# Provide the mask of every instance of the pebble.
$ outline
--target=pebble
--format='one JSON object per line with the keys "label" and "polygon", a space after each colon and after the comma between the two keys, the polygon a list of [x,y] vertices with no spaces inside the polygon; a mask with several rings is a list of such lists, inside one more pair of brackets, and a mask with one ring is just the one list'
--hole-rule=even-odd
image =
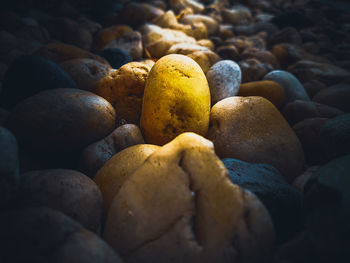
{"label": "pebble", "polygon": [[214,143],[216,153],[222,158],[235,158],[244,161],[256,163],[264,163],[272,165],[278,169],[284,177],[290,182],[301,173],[304,163],[304,154],[300,143],[294,132],[280,113],[269,101],[261,97],[256,97],[230,97],[220,101],[212,107],[210,119],[210,127],[207,136]]}
{"label": "pebble", "polygon": [[103,49],[101,52],[97,53],[102,57],[106,59],[108,61],[112,68],[117,69],[118,69],[122,66],[132,61],[133,60],[130,54],[126,51],[122,49],[118,48],[105,48],[107,49]]}
{"label": "pebble", "polygon": [[96,52],[103,50],[108,43],[124,35],[129,32],[133,32],[132,28],[126,25],[114,25],[116,26],[112,26],[104,28],[99,31],[94,38],[92,46],[92,50]]}
{"label": "pebble", "polygon": [[197,14],[193,14],[191,15],[187,15],[179,19],[179,23],[180,22],[184,24],[193,26],[194,25],[197,23],[202,23],[206,26],[207,30],[209,36],[214,34],[217,33],[218,29],[219,29],[219,25],[217,21],[209,16]]}
{"label": "pebble", "polygon": [[151,67],[145,63],[139,62],[131,62],[124,65],[115,71],[111,71],[109,74],[97,82],[95,90],[98,95],[104,98],[111,103],[114,107],[117,115],[118,123],[124,123],[122,122],[137,124],[139,123],[142,103],[142,98],[146,84],[146,80],[151,69]]}
{"label": "pebble", "polygon": [[164,57],[157,61],[151,70],[148,76],[144,92],[140,125],[147,143],[162,145],[170,141],[178,135],[186,131],[191,131],[201,135],[205,135],[208,129],[210,109],[210,91],[206,77],[199,65],[193,60],[187,56],[172,54]]}
{"label": "pebble", "polygon": [[52,169],[50,170],[41,170],[33,171],[21,174],[21,179],[19,187],[19,193],[16,197],[15,204],[19,207],[45,206],[59,211],[74,219],[87,229],[98,234],[101,228],[102,218],[103,204],[101,192],[95,183],[85,175],[77,171],[61,169]]}
{"label": "pebble", "polygon": [[309,101],[310,99],[303,86],[297,78],[292,74],[286,71],[280,70],[274,70],[264,76],[263,80],[269,80],[274,81],[281,85],[284,89],[286,97],[286,103],[288,103],[296,100],[300,100]]}
{"label": "pebble", "polygon": [[113,249],[104,241],[100,237],[84,228],[78,223],[69,217],[58,211],[43,207],[35,207],[22,209],[8,210],[0,215],[1,231],[0,242],[1,246],[0,251],[3,262],[54,262],[56,259],[63,263],[76,262],[84,262],[91,263],[95,262],[118,263],[123,262]]}
{"label": "pebble", "polygon": [[17,192],[17,188],[19,183],[19,169],[18,148],[17,141],[13,134],[8,130],[0,125],[0,179],[0,209],[1,213],[5,208],[7,208],[10,201],[14,196]]}
{"label": "pebble", "polygon": [[312,99],[313,101],[337,108],[347,113],[350,113],[350,106],[349,102],[350,96],[350,84],[349,82],[346,82],[338,84],[326,88],[321,90],[317,93],[316,93]]}
{"label": "pebble", "polygon": [[306,227],[308,235],[312,243],[312,246],[316,253],[316,259],[320,262],[328,262],[332,260],[339,262],[348,262],[350,259],[348,251],[348,245],[349,245],[347,233],[348,233],[350,218],[349,212],[350,204],[349,190],[350,184],[349,178],[350,164],[350,156],[348,155],[333,160],[322,167],[318,171],[314,173],[307,186],[305,197]]}
{"label": "pebble", "polygon": [[8,118],[7,125],[14,134],[20,143],[36,151],[43,151],[47,153],[58,153],[56,152],[68,153],[82,148],[90,144],[103,138],[114,130],[116,115],[112,105],[102,98],[90,92],[76,89],[53,89],[41,92],[17,104]]}
{"label": "pebble", "polygon": [[225,98],[230,97],[237,95],[240,86],[242,75],[239,65],[235,62],[231,60],[221,60],[212,66],[209,70],[206,75],[208,82],[210,90],[211,98],[211,105],[213,105],[219,101]]}
{"label": "pebble", "polygon": [[258,81],[260,80],[271,71],[274,70],[272,66],[268,64],[264,64],[259,61],[260,60],[254,59],[246,59],[238,62],[242,72],[242,83],[254,81]]}
{"label": "pebble", "polygon": [[[200,136],[193,133],[183,133],[169,143],[153,152],[124,182],[113,200],[109,210],[103,236],[108,243],[122,255],[128,255],[128,260],[135,262],[167,262],[171,259],[177,262],[230,262],[240,260],[254,263],[270,260],[274,241],[274,229],[269,214],[264,206],[255,195],[230,182],[227,171],[222,163],[215,154],[212,143]],[[152,240],[150,244],[143,245],[145,240]],[[216,193],[219,186],[221,195]],[[254,248],[255,253],[249,253]],[[232,243],[234,237],[236,242]]]}
{"label": "pebble", "polygon": [[305,119],[310,118],[333,118],[344,113],[339,109],[322,104],[311,101],[296,100],[285,105],[283,110],[283,114],[287,121],[292,125]]}
{"label": "pebble", "polygon": [[104,77],[110,73],[110,67],[105,64],[98,62],[97,60],[85,58],[80,58],[78,59],[68,60],[64,62],[59,64],[60,67],[66,72],[67,72],[77,85],[78,89],[94,92],[95,85],[94,84]]}
{"label": "pebble", "polygon": [[207,51],[196,51],[192,53],[187,55],[187,56],[191,58],[199,64],[205,74],[206,74],[211,67],[216,63],[221,60],[220,56],[214,52],[210,50],[205,50]]}
{"label": "pebble", "polygon": [[0,103],[3,107],[10,108],[24,99],[36,94],[41,91],[50,89],[65,88],[74,89],[78,87],[72,78],[54,62],[39,56],[29,55],[23,55],[25,56],[18,57],[11,65],[8,69],[5,75],[0,99]]}
{"label": "pebble", "polygon": [[288,184],[286,180],[281,176],[277,169],[270,165],[264,164],[256,164],[244,162],[236,159],[227,158],[222,160],[229,173],[230,179],[232,183],[250,191],[256,195],[263,203],[269,212],[273,220],[279,242],[283,242],[291,238],[296,232],[301,230],[303,221],[302,200],[301,196],[298,191]]}
{"label": "pebble", "polygon": [[251,96],[260,96],[268,100],[272,103],[278,108],[280,108],[284,105],[285,101],[285,93],[283,87],[276,82],[267,80],[263,80],[261,81],[257,81],[247,82],[240,85],[239,90],[237,95],[240,96],[246,97]]}
{"label": "pebble", "polygon": [[116,154],[126,148],[139,144],[143,144],[144,140],[139,127],[133,124],[126,124],[121,126],[120,126],[105,138],[86,147],[83,151],[80,158],[80,166],[82,171],[91,178],[94,178],[98,170],[110,159]]}

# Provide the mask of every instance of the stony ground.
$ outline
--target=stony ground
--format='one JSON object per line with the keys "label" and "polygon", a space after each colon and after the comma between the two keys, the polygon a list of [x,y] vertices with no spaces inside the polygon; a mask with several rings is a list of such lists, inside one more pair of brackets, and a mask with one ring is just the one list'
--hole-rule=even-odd
{"label": "stony ground", "polygon": [[77,263],[156,262],[275,263],[350,262],[350,47],[350,6],[347,1],[307,0],[196,1],[192,0],[115,1],[40,1],[19,0],[0,3],[0,262],[52,262]]}

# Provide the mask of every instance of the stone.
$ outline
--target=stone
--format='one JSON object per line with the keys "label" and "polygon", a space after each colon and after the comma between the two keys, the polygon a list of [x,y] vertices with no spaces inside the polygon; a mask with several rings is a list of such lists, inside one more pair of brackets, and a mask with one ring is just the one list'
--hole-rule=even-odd
{"label": "stone", "polygon": [[317,93],[326,88],[328,87],[323,83],[317,80],[312,80],[304,83],[303,84],[304,88],[308,94],[310,98],[314,99],[313,98]]}
{"label": "stone", "polygon": [[90,19],[83,15],[80,16],[79,16],[77,20],[76,20],[79,25],[80,26],[90,32],[92,36],[93,36],[102,29],[102,25]]}
{"label": "stone", "polygon": [[260,61],[265,64],[269,64],[275,68],[277,68],[279,67],[279,63],[276,57],[270,51],[264,50],[260,50],[257,48],[247,48],[240,54],[240,58],[243,59],[256,59]]}
{"label": "stone", "polygon": [[202,23],[206,26],[207,30],[209,36],[214,34],[218,32],[219,26],[218,22],[209,16],[198,14],[191,14],[193,15],[188,15],[184,16],[179,19],[179,22],[184,24],[193,26],[198,23]]}
{"label": "stone", "polygon": [[272,81],[264,80],[260,81],[247,82],[240,85],[239,90],[237,95],[240,96],[244,97],[251,96],[260,96],[268,100],[272,103],[278,108],[280,108],[284,105],[285,101],[285,93],[283,87],[276,82]]}
{"label": "stone", "polygon": [[285,105],[283,110],[283,114],[287,121],[292,125],[296,124],[296,123],[308,118],[333,118],[344,113],[341,110],[322,104],[311,101],[296,100]]}
{"label": "stone", "polygon": [[318,171],[319,170],[321,166],[314,165],[316,166],[311,166],[307,168],[304,172],[293,181],[292,186],[296,188],[303,196],[304,194],[304,188],[305,186],[312,177],[314,173]]}
{"label": "stone", "polygon": [[309,81],[315,79],[329,85],[338,83],[347,79],[350,77],[350,72],[344,69],[328,63],[323,63],[307,60],[300,60],[295,64],[289,67],[288,66],[288,70],[303,82]]}
{"label": "stone", "polygon": [[17,58],[11,65],[5,74],[4,79],[1,96],[0,97],[0,103],[3,107],[10,108],[24,99],[44,90],[62,88],[68,88],[73,89],[78,87],[72,78],[54,62],[38,56],[30,55],[26,55]]}
{"label": "stone", "polygon": [[1,212],[8,207],[10,200],[14,197],[17,192],[17,188],[19,183],[19,167],[18,148],[17,141],[13,134],[8,130],[4,127],[0,126],[0,181],[0,210]]}
{"label": "stone", "polygon": [[314,250],[318,262],[329,262],[334,260],[337,262],[348,262],[350,258],[348,249],[349,245],[348,234],[350,230],[350,216],[349,212],[350,204],[349,190],[350,184],[349,176],[350,166],[350,156],[348,155],[331,161],[317,171],[310,180],[307,186],[305,197],[306,229]]}
{"label": "stone", "polygon": [[110,159],[116,154],[126,148],[139,144],[144,144],[144,140],[139,127],[133,124],[126,124],[121,126],[120,126],[105,138],[86,147],[83,151],[80,158],[80,166],[82,171],[91,178],[94,178],[98,170]]}
{"label": "stone", "polygon": [[160,58],[165,55],[171,46],[175,44],[182,43],[186,43],[195,44],[196,40],[193,38],[188,36],[184,33],[180,31],[176,30],[168,29],[164,29],[158,26],[149,24],[144,26],[141,28],[142,38],[143,45],[145,50],[147,50],[152,58]]}
{"label": "stone", "polygon": [[191,131],[201,135],[205,135],[208,129],[210,109],[210,92],[205,75],[199,65],[193,60],[186,56],[176,54],[172,54],[159,59],[152,68],[148,76],[144,92],[140,125],[147,143],[162,145],[170,141],[180,134],[187,131]]}
{"label": "stone", "polygon": [[210,127],[207,136],[215,144],[215,150],[219,157],[224,158],[235,158],[243,161],[255,163],[264,163],[272,165],[277,168],[289,183],[302,172],[304,161],[304,156],[301,144],[294,132],[280,113],[269,101],[261,97],[256,97],[230,97],[220,101],[212,107],[210,121]]}
{"label": "stone", "polygon": [[194,0],[170,0],[169,3],[171,9],[176,13],[177,13],[186,8],[189,7],[196,13],[202,13],[204,10],[204,5]]}
{"label": "stone", "polygon": [[112,68],[117,69],[118,69],[122,66],[130,62],[132,62],[133,59],[128,52],[122,49],[118,48],[105,48],[107,49],[103,49],[101,52],[97,53],[102,57],[106,59],[108,61]]}
{"label": "stone", "polygon": [[240,86],[242,75],[239,65],[235,62],[231,60],[221,60],[212,66],[209,70],[206,75],[208,82],[210,90],[211,98],[211,105],[213,105],[219,101],[225,98],[230,97],[237,95]]}
{"label": "stone", "polygon": [[216,50],[217,54],[223,59],[225,60],[229,60],[238,61],[239,59],[239,52],[237,48],[233,45],[225,45],[218,47]]}
{"label": "stone", "polygon": [[167,54],[178,54],[187,55],[193,53],[197,51],[209,51],[209,49],[205,47],[196,44],[184,43],[178,43],[173,45],[168,49]]}
{"label": "stone", "polygon": [[44,46],[37,50],[37,51],[33,54],[38,55],[51,60],[58,64],[68,60],[80,58],[87,58],[94,59],[104,64],[109,65],[109,63],[103,58],[97,55],[79,48],[75,46],[63,43],[57,42],[53,42]]}
{"label": "stone", "polygon": [[136,31],[130,31],[132,32],[127,32],[122,36],[119,37],[114,40],[110,41],[104,48],[119,48],[128,52],[134,60],[137,60],[141,58],[143,54],[142,36],[141,36],[140,32]]}
{"label": "stone", "polygon": [[268,43],[271,46],[281,43],[288,43],[297,45],[301,45],[302,43],[302,38],[300,34],[295,28],[291,27],[286,27],[276,32],[269,36]]}
{"label": "stone", "polygon": [[69,153],[83,148],[90,144],[103,138],[114,130],[116,117],[115,112],[111,104],[104,99],[90,92],[76,89],[53,89],[41,92],[24,100],[15,107],[8,118],[7,123],[8,127],[16,136],[20,143],[35,151],[50,153]]}
{"label": "stone", "polygon": [[141,144],[128,147],[116,154],[105,163],[98,171],[96,175],[93,179],[100,189],[103,197],[105,210],[107,213],[111,204],[116,194],[117,194],[124,183],[133,172],[155,151],[161,147],[149,144]]}
{"label": "stone", "polygon": [[16,209],[6,211],[0,215],[1,230],[0,243],[1,244],[0,251],[3,262],[24,262],[51,263],[59,261],[63,263],[76,262],[82,262],[91,263],[95,262],[116,263],[123,263],[120,258],[106,242],[93,233],[85,229],[78,223],[69,217],[58,211],[43,207]]}
{"label": "stone", "polygon": [[257,34],[260,32],[265,32],[267,35],[268,36],[278,31],[278,29],[275,25],[270,22],[257,22],[255,23],[251,23],[253,24],[235,26],[234,31],[235,35],[241,35],[252,36]]}
{"label": "stone", "polygon": [[345,114],[340,116],[339,116],[328,121],[322,126],[320,130],[321,144],[324,152],[329,159],[333,159],[340,156],[350,154],[350,114]]}
{"label": "stone", "polygon": [[96,94],[104,98],[112,104],[115,108],[118,120],[118,123],[124,123],[122,122],[137,124],[139,123],[141,111],[142,101],[146,80],[151,69],[149,65],[139,62],[131,62],[124,65],[117,70],[112,72],[96,83]]}
{"label": "stone", "polygon": [[255,195],[230,182],[227,171],[222,163],[215,154],[213,144],[204,138],[193,133],[183,133],[169,143],[153,152],[136,170],[131,173],[122,185],[112,202],[108,214],[103,238],[117,251],[123,256],[127,256],[128,262],[168,262],[172,260],[176,262],[217,262],[222,263],[235,261],[250,262],[270,261],[274,240],[274,229],[269,215],[266,209]]}
{"label": "stone", "polygon": [[294,130],[302,145],[304,151],[306,163],[311,165],[322,164],[326,162],[327,160],[326,156],[323,151],[321,142],[322,142],[320,135],[320,131],[322,126],[330,119],[317,117],[315,118],[308,118],[301,121],[297,123],[293,126],[293,130]]}
{"label": "stone", "polygon": [[234,8],[230,9],[223,9],[221,12],[221,14],[225,23],[236,25],[243,24],[248,24],[253,21],[252,15],[249,9],[245,7],[241,6],[235,6]]}
{"label": "stone", "polygon": [[250,191],[258,197],[268,210],[273,220],[276,231],[278,241],[283,242],[290,239],[296,232],[301,230],[303,222],[302,199],[300,193],[287,183],[275,167],[267,164],[253,164],[230,158],[227,158],[222,160],[222,161],[229,173],[230,179],[232,183]]}
{"label": "stone", "polygon": [[299,30],[302,28],[305,28],[313,25],[313,24],[312,20],[300,12],[294,10],[291,10],[287,11],[281,12],[272,19],[271,22],[278,26],[279,28],[290,27],[294,27]]}
{"label": "stone", "polygon": [[97,82],[104,77],[109,74],[111,68],[105,64],[98,62],[97,60],[84,58],[86,59],[76,59],[68,60],[64,62],[59,64],[62,69],[67,72],[77,85],[78,89],[94,92],[95,84]]}
{"label": "stone", "polygon": [[212,51],[208,50],[206,51],[196,51],[192,53],[187,55],[187,56],[191,58],[199,64],[205,74],[207,73],[211,66],[212,66],[216,63],[222,59],[219,56],[219,55]]}
{"label": "stone", "polygon": [[266,74],[273,70],[272,66],[268,64],[264,64],[259,61],[260,60],[254,59],[246,59],[238,62],[242,72],[242,83],[261,80]]}
{"label": "stone", "polygon": [[312,98],[313,101],[337,108],[347,113],[350,113],[350,104],[348,103],[350,98],[350,83],[348,82],[344,82],[327,88],[320,91]]}
{"label": "stone", "polygon": [[98,32],[94,38],[92,46],[92,50],[96,52],[98,52],[104,49],[108,43],[124,35],[129,32],[133,32],[132,28],[126,25],[114,25],[116,26],[112,26],[104,28]]}
{"label": "stone", "polygon": [[274,81],[281,85],[284,89],[286,96],[286,103],[292,102],[292,101],[296,100],[300,100],[309,101],[310,99],[303,86],[297,78],[292,74],[286,71],[280,70],[275,70],[271,72],[264,76],[263,80],[269,80]]}
{"label": "stone", "polygon": [[21,179],[18,194],[15,201],[15,206],[22,207],[45,206],[59,211],[74,219],[92,232],[99,233],[102,223],[103,202],[101,193],[97,185],[89,178],[85,175],[77,171],[64,169],[52,169],[48,170],[41,170],[33,171],[21,174]]}
{"label": "stone", "polygon": [[21,29],[14,32],[14,36],[15,36],[19,39],[27,41],[37,41],[43,44],[46,44],[49,40],[50,39],[49,34],[45,28],[37,25],[36,26],[32,25],[33,26],[28,26],[21,28]]}

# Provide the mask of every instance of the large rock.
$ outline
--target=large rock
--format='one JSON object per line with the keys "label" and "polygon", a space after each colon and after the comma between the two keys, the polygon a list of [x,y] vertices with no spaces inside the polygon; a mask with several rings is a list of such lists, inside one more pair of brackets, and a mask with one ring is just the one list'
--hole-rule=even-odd
{"label": "large rock", "polygon": [[270,165],[264,164],[257,164],[249,163],[234,159],[229,158],[222,160],[229,173],[231,182],[240,186],[254,193],[263,203],[269,212],[273,220],[279,242],[283,242],[291,238],[297,231],[301,229],[303,221],[302,201],[300,193],[289,185],[285,179],[281,176],[277,169]]}
{"label": "large rock", "polygon": [[231,97],[223,100],[214,105],[211,112],[210,126],[207,137],[214,142],[216,153],[222,158],[234,158],[253,163],[266,163],[275,166],[289,182],[299,175],[303,167],[304,161],[304,156],[301,145],[294,132],[280,113],[269,101],[261,97]]}
{"label": "large rock", "polygon": [[104,234],[104,238],[129,262],[219,262],[270,262],[274,238],[273,226],[267,210],[253,194],[230,182],[227,171],[222,163],[215,154],[212,143],[204,138],[193,133],[183,133],[171,142],[155,151],[129,175],[113,200],[109,211]]}

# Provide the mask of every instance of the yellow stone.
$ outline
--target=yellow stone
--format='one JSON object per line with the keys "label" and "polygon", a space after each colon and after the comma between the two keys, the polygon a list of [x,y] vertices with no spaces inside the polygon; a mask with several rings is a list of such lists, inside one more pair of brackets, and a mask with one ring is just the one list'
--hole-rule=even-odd
{"label": "yellow stone", "polygon": [[156,62],[149,74],[144,92],[141,117],[141,128],[148,143],[162,145],[170,141],[183,132],[194,132],[205,137],[208,129],[210,110],[210,93],[207,80],[200,66],[192,59],[184,55],[172,54],[163,57]]}
{"label": "yellow stone", "polygon": [[99,170],[93,180],[99,187],[101,191],[103,197],[105,210],[107,212],[110,206],[115,195],[116,195],[126,179],[140,166],[141,166],[146,159],[156,150],[160,147],[159,146],[144,144],[141,144],[129,147],[113,156],[110,160],[105,163],[103,167]]}

